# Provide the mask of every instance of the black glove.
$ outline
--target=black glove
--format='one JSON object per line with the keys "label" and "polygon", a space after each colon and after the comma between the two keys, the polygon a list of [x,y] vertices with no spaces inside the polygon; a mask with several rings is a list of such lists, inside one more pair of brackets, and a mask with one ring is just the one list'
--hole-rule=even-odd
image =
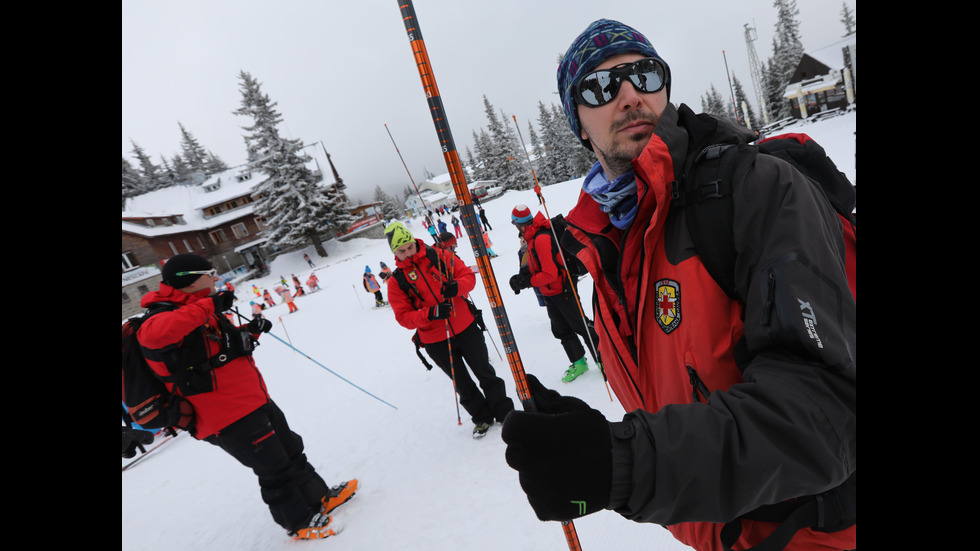
{"label": "black glove", "polygon": [[525,289],[531,286],[530,281],[530,275],[527,271],[523,270],[521,272],[511,277],[509,283],[515,294],[519,294],[520,290]]}
{"label": "black glove", "polygon": [[211,296],[210,297],[214,304],[214,308],[216,313],[224,312],[232,307],[235,299],[235,296],[233,292],[228,290],[223,290]]}
{"label": "black glove", "polygon": [[443,283],[441,288],[441,292],[444,298],[448,299],[457,296],[459,289],[458,283],[454,280],[450,280]]}
{"label": "black glove", "polygon": [[451,314],[451,304],[448,302],[442,302],[430,307],[428,317],[431,320],[441,320],[448,319]]}
{"label": "black glove", "polygon": [[154,439],[154,435],[150,432],[129,427],[123,425],[122,430],[122,458],[133,458],[136,454],[137,445],[148,445],[152,443]]}
{"label": "black glove", "polygon": [[251,333],[255,334],[263,332],[268,333],[273,326],[272,322],[264,318],[259,317],[255,317],[247,324],[246,329]]}
{"label": "black glove", "polygon": [[609,503],[612,473],[612,440],[610,424],[599,411],[591,408],[579,398],[562,396],[554,390],[546,389],[533,375],[527,374],[527,380],[536,411],[514,411],[505,418],[501,437],[507,445],[505,455],[508,465],[518,471],[520,484],[537,516],[542,521],[573,519],[605,509]]}

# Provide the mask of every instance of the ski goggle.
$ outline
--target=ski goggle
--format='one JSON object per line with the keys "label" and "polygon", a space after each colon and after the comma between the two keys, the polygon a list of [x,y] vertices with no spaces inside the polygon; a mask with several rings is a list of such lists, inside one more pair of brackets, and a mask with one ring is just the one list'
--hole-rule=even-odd
{"label": "ski goggle", "polygon": [[208,275],[212,277],[216,277],[217,269],[210,269],[212,270],[198,271],[189,271],[177,272],[174,276],[195,275]]}
{"label": "ski goggle", "polygon": [[646,58],[630,63],[624,63],[608,69],[594,71],[585,75],[574,88],[574,97],[579,104],[591,107],[599,107],[611,101],[617,94],[623,82],[627,77],[637,91],[645,93],[655,93],[664,88],[669,77],[667,70],[664,64],[655,58]]}

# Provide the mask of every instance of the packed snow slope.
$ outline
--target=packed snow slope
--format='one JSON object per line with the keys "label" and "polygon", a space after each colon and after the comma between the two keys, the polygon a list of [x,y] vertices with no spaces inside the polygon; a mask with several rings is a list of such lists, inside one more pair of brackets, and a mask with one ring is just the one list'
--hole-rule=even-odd
{"label": "packed snow slope", "polygon": [[[271,551],[309,548],[358,551],[513,550],[539,551],[568,549],[560,523],[538,521],[519,485],[517,473],[506,465],[499,425],[494,425],[484,439],[472,439],[472,423],[460,407],[460,424],[452,383],[437,367],[427,372],[415,353],[410,331],[397,324],[390,308],[373,309],[373,296],[362,289],[361,277],[367,265],[377,275],[382,261],[394,268],[394,257],[382,238],[327,242],[328,258],[319,258],[311,248],[273,260],[269,277],[255,282],[259,289],[273,289],[280,275],[291,281],[293,273],[304,283],[312,270],[320,280],[321,291],[296,299],[299,310],[291,315],[279,299],[264,315],[275,323],[270,335],[264,335],[254,355],[272,396],[285,413],[292,428],[303,437],[309,459],[330,486],[356,476],[362,487],[353,499],[334,513],[334,521],[343,531],[321,542],[293,542],[273,520],[260,498],[255,475],[219,449],[183,433],[122,474],[122,547],[124,551],[244,550]],[[570,384],[560,380],[568,364],[559,342],[551,335],[547,316],[530,290],[514,295],[505,282],[517,271],[519,242],[510,220],[510,209],[522,202],[535,211],[541,207],[532,191],[508,192],[484,205],[490,220],[492,248],[499,256],[491,261],[525,369],[559,392],[579,397],[615,421],[625,413],[594,367]],[[583,550],[643,550],[650,551],[686,549],[658,525],[632,523],[609,510],[574,521]],[[855,185],[855,112],[783,130],[813,135]],[[491,360],[517,406],[521,407],[480,278],[471,296],[488,318]],[[578,197],[581,179],[542,188],[549,214],[567,213]],[[239,312],[250,317],[251,281],[237,288]],[[584,305],[591,304],[591,280],[587,277],[578,284]],[[432,243],[418,218],[408,221],[415,236]],[[458,252],[469,265],[476,265],[465,235]],[[316,265],[311,270],[301,253],[308,252]]]}

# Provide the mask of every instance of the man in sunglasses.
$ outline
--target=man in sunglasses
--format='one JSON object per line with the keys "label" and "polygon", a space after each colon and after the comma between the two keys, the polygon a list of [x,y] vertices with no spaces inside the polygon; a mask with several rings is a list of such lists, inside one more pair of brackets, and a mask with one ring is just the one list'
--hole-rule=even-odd
{"label": "man in sunglasses", "polygon": [[140,304],[152,314],[139,328],[137,338],[149,366],[166,383],[169,390],[180,396],[193,407],[193,423],[185,427],[196,439],[206,441],[220,448],[257,474],[263,501],[268,505],[274,521],[286,529],[289,536],[298,539],[317,539],[334,535],[328,513],[352,497],[357,488],[357,479],[329,488],[305,457],[303,439],[290,429],[283,413],[272,400],[251,354],[259,334],[271,330],[272,322],[257,316],[244,327],[234,327],[223,314],[233,307],[234,294],[226,289],[216,293],[217,272],[206,258],[192,254],[178,254],[164,264],[158,290],[145,294]]}
{"label": "man in sunglasses", "polygon": [[736,297],[729,297],[708,274],[672,193],[691,159],[710,144],[749,144],[756,134],[734,123],[670,104],[671,70],[643,34],[617,21],[599,20],[590,25],[571,45],[558,68],[558,86],[567,120],[582,144],[593,150],[599,160],[587,176],[578,202],[565,218],[569,224],[561,245],[584,262],[594,281],[595,326],[607,379],[628,414],[614,423],[580,400],[543,387],[533,375],[527,375],[535,411],[516,411],[508,417],[502,430],[508,464],[516,470],[532,507],[541,520],[567,520],[610,508],[634,521],[664,524],[680,542],[699,550],[748,549],[765,541],[768,549],[846,550],[856,548],[856,374],[855,303],[845,274],[841,225],[830,203],[790,164],[762,154],[733,183]]}

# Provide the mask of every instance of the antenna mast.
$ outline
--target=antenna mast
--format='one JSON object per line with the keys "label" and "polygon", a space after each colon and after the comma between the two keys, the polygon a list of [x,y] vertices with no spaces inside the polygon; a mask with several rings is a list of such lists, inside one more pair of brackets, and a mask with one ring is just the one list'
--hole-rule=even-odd
{"label": "antenna mast", "polygon": [[744,26],[745,37],[749,60],[751,77],[755,94],[760,106],[760,111],[764,121],[764,126],[770,124],[770,116],[763,92],[763,75],[761,66],[753,43],[757,38],[756,29],[746,24]]}

